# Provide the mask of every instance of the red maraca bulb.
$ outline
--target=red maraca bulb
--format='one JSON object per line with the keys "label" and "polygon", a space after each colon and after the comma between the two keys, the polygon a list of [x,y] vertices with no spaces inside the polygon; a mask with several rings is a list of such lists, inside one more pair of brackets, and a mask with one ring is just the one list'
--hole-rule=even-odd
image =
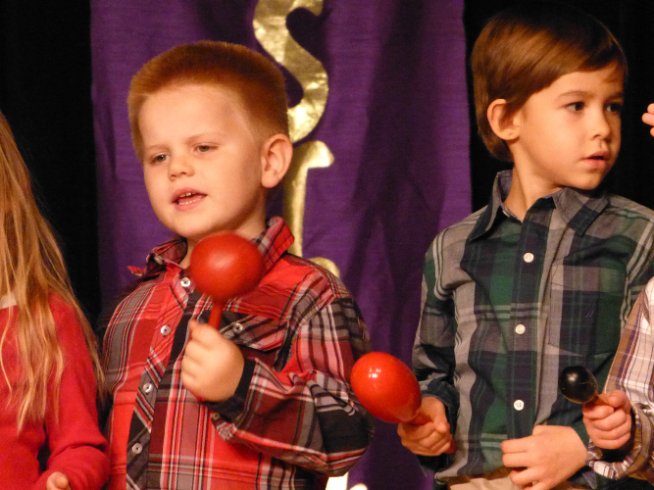
{"label": "red maraca bulb", "polygon": [[407,365],[397,358],[389,354],[381,352],[370,352],[358,359],[352,368],[351,377],[351,385],[356,395],[364,407],[374,416],[384,421],[394,423],[409,422],[413,420],[417,414],[421,401],[420,389],[417,380]]}
{"label": "red maraca bulb", "polygon": [[191,252],[189,271],[192,279],[199,291],[212,297],[218,307],[222,310],[223,303],[230,298],[245,294],[256,287],[263,273],[263,258],[257,247],[250,241],[236,234],[224,232],[208,236],[199,241]]}

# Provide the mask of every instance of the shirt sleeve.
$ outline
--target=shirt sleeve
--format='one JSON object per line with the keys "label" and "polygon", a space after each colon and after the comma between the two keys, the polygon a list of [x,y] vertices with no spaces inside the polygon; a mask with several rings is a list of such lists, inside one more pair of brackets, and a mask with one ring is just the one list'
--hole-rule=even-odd
{"label": "shirt sleeve", "polygon": [[[435,396],[444,403],[449,423],[453,434],[456,429],[456,423],[459,406],[459,395],[453,384],[455,361],[454,351],[456,327],[454,315],[454,302],[450,291],[443,287],[441,280],[443,232],[436,239],[426,257],[423,271],[421,316],[413,348],[413,366],[424,396]],[[439,469],[449,465],[451,456],[444,455],[436,458],[420,458],[422,463],[434,469]]]}
{"label": "shirt sleeve", "polygon": [[288,360],[281,369],[275,369],[256,357],[247,359],[243,376],[235,396],[223,402],[209,404],[222,416],[216,420],[216,426],[224,440],[242,443],[256,450],[298,466],[332,476],[343,474],[358,460],[368,446],[373,430],[372,419],[353,395],[348,381],[353,362],[368,349],[366,331],[356,306],[351,298],[340,298],[328,304],[299,324],[291,344]]}
{"label": "shirt sleeve", "polygon": [[68,478],[72,489],[94,490],[102,488],[109,475],[109,462],[107,454],[107,442],[99,430],[96,404],[97,396],[96,380],[87,346],[75,310],[55,300],[51,305],[64,358],[64,370],[61,382],[58,414],[53,410],[48,410],[45,423],[49,449],[49,457],[46,470],[41,476],[34,487],[42,490],[49,475],[56,471],[64,473]]}
{"label": "shirt sleeve", "polygon": [[609,462],[602,460],[603,454],[602,450],[591,443],[589,447],[589,464],[599,474],[610,479],[618,479],[629,476],[648,480],[654,484],[654,359],[651,354],[654,350],[654,332],[650,317],[653,306],[654,288],[654,279],[652,279],[638,298],[623,330],[621,341],[607,380],[605,391],[621,390],[626,393],[633,407],[634,419],[634,432],[631,449],[621,461]]}

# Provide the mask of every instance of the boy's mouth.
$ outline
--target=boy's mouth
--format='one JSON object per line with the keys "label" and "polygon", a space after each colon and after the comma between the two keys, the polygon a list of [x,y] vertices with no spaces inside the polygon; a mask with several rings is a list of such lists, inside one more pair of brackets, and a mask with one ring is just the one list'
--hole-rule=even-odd
{"label": "boy's mouth", "polygon": [[608,152],[601,151],[593,154],[587,157],[587,159],[592,160],[604,161],[608,160],[609,154]]}
{"label": "boy's mouth", "polygon": [[187,191],[178,194],[173,198],[173,202],[177,205],[182,206],[186,206],[197,203],[207,195],[193,191]]}

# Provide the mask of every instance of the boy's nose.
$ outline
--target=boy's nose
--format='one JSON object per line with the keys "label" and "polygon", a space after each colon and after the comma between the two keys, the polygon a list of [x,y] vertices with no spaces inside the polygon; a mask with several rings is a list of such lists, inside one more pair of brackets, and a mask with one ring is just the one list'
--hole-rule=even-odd
{"label": "boy's nose", "polygon": [[182,157],[171,157],[168,168],[169,177],[174,178],[178,177],[182,175],[190,175],[193,173],[193,169],[192,165],[188,162],[186,158]]}
{"label": "boy's nose", "polygon": [[599,137],[603,139],[609,138],[611,136],[613,128],[609,119],[611,116],[602,111],[602,113],[598,114],[594,119],[593,125],[594,137]]}

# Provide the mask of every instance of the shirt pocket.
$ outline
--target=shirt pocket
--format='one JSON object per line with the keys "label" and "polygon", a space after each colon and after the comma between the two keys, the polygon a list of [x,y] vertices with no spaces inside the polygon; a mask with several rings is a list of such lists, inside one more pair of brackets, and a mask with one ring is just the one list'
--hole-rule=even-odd
{"label": "shirt pocket", "polygon": [[288,334],[288,330],[285,325],[277,320],[261,316],[253,315],[246,315],[232,319],[220,329],[224,336],[239,345],[243,349],[244,355],[261,359],[271,365],[277,363],[281,352],[285,351],[284,347]]}
{"label": "shirt pocket", "polygon": [[550,287],[550,300],[547,333],[547,342],[565,353],[581,357],[580,362],[595,364],[600,359],[606,359],[605,354],[613,354],[618,346],[621,328],[621,313],[624,297],[625,279],[624,261],[609,254],[599,254],[591,255],[583,250],[555,262],[552,268]]}

